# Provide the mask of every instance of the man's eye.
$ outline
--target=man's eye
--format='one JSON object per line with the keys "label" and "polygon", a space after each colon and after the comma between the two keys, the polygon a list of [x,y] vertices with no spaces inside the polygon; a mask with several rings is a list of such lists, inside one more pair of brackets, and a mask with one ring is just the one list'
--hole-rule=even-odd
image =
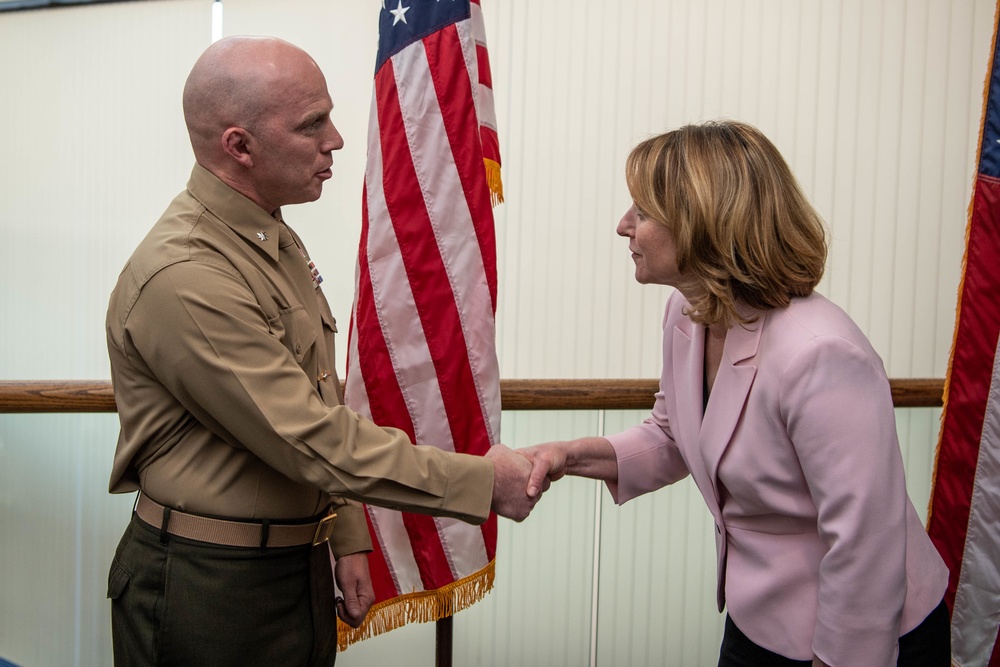
{"label": "man's eye", "polygon": [[302,131],[311,132],[315,131],[321,128],[324,121],[324,118],[318,118],[302,126]]}

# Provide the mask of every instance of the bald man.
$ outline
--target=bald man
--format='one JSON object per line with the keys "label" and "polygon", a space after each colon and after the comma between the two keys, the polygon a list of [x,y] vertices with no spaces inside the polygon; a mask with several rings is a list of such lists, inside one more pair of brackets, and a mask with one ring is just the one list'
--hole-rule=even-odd
{"label": "bald man", "polygon": [[[365,554],[372,549],[361,502],[481,524],[491,511],[521,521],[537,501],[525,493],[531,464],[499,444],[483,458],[412,445],[402,431],[377,426],[343,406],[334,358],[335,320],[310,266],[306,247],[281,217],[282,206],[317,200],[343,140],[331,120],[332,103],[322,71],[304,51],[279,39],[236,37],[215,42],[194,64],[183,93],[184,114],[196,160],[187,188],[175,198],[129,259],[111,296],[106,325],[113,384],[121,427],[110,483],[111,493],[138,492],[135,512],[118,548],[109,575],[115,665],[332,665],[335,659],[336,616],[357,627],[374,599]],[[344,598],[335,608],[334,578]]]}

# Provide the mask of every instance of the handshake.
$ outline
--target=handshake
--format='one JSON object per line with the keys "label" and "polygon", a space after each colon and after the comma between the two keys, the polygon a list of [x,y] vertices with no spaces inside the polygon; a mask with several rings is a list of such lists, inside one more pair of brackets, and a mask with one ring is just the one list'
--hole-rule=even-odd
{"label": "handshake", "polygon": [[561,456],[557,447],[550,445],[538,445],[525,449],[513,450],[501,444],[495,445],[487,453],[485,457],[492,460],[494,468],[494,478],[491,510],[497,514],[518,522],[524,520],[529,514],[551,482],[563,476],[565,465],[565,456]]}

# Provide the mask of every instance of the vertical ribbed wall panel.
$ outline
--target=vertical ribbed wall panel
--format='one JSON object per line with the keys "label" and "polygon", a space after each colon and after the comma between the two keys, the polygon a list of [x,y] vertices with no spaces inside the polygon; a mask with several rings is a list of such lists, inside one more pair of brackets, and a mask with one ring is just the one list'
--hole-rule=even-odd
{"label": "vertical ribbed wall panel", "polygon": [[3,133],[0,178],[4,204],[0,209],[0,227],[4,235],[3,289],[0,293],[1,312],[19,315],[3,318],[0,328],[5,343],[0,350],[4,378],[108,377],[103,316],[110,291],[128,255],[186,180],[193,158],[184,130],[179,93],[188,69],[210,38],[207,26],[199,33],[191,24],[208,22],[208,7],[195,0],[174,0],[152,3],[130,3],[0,14],[0,88],[5,96],[0,108],[0,128]]}
{"label": "vertical ribbed wall panel", "polygon": [[[657,377],[660,363],[660,320],[668,288],[636,285],[626,243],[613,230],[629,201],[623,178],[624,156],[638,140],[686,123],[727,116],[756,124],[778,145],[831,229],[831,254],[821,291],[843,306],[869,334],[893,377],[944,376],[949,351],[994,3],[990,0],[815,0],[625,0],[614,2],[483,0],[500,125],[506,203],[496,210],[500,258],[499,351],[504,378]],[[108,293],[127,255],[185,180],[192,161],[180,112],[179,92],[190,66],[209,40],[209,0],[162,1],[0,14],[0,183],[2,188],[0,270],[0,378],[107,378],[103,322]],[[476,665],[687,665],[715,665],[722,618],[714,609],[714,550],[708,513],[690,481],[615,508],[604,487],[584,479],[558,482],[528,522],[500,524],[497,589],[455,620],[455,664]],[[19,537],[0,544],[0,656],[31,665],[110,664],[108,609],[103,590],[109,560],[128,514],[129,499],[105,494],[116,428],[113,416],[0,416],[0,533]],[[326,72],[336,107],[333,115],[346,140],[322,201],[286,211],[317,259],[334,312],[346,325],[352,299],[378,2],[227,0],[225,34],[275,34],[306,47]],[[910,492],[919,511],[926,511],[939,410],[899,410],[897,418]],[[408,627],[349,649],[337,663],[433,665],[433,626]],[[598,432],[596,413],[504,414],[502,438],[514,447]],[[620,430],[644,415],[607,414],[606,432]],[[590,654],[593,615],[597,615],[597,652]],[[40,598],[60,609],[54,617],[36,603]]]}
{"label": "vertical ribbed wall panel", "polygon": [[[191,162],[177,95],[190,64],[209,40],[207,2],[172,0],[0,14],[0,175],[2,248],[0,252],[0,377],[7,379],[108,378],[104,317],[109,293],[127,256],[182,184]],[[118,423],[114,415],[0,415],[0,601],[0,655],[19,664],[41,667],[111,665],[110,612],[106,597],[108,567],[134,498],[108,495],[107,486]]]}

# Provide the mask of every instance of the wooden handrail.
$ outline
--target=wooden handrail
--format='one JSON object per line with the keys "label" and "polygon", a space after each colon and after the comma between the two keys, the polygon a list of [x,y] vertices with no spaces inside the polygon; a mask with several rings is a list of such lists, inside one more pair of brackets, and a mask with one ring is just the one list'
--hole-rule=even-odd
{"label": "wooden handrail", "polygon": [[[651,379],[511,379],[501,381],[502,409],[507,410],[598,410],[651,409],[659,381]],[[116,407],[110,382],[78,380],[50,381],[0,381],[0,413],[87,413],[116,412]],[[893,400],[896,407],[940,407],[942,403],[944,379],[908,379],[890,379]]]}

